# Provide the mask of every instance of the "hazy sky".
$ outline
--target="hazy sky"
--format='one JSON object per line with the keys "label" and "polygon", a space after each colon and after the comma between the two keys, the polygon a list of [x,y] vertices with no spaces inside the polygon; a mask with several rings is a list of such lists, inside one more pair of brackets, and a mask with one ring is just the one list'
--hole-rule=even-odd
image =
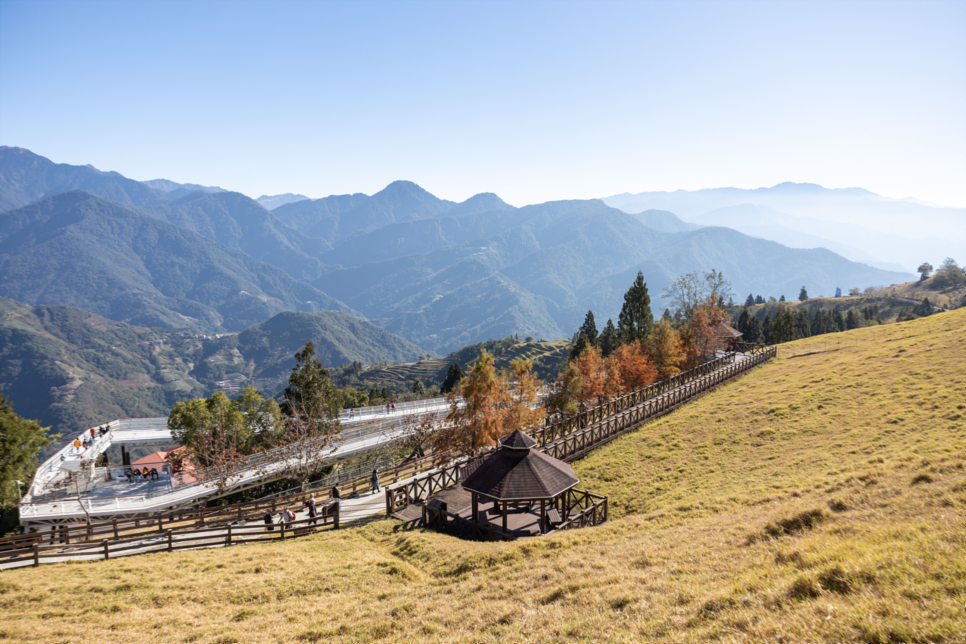
{"label": "hazy sky", "polygon": [[495,192],[513,205],[632,192],[731,186],[751,188],[787,181],[814,182],[830,187],[860,186],[894,198],[911,196],[945,205],[966,206],[966,1],[864,2],[351,2],[61,2],[0,0],[0,144],[26,147],[57,162],[92,165],[137,179],[162,178],[224,187],[254,196],[296,191],[313,197],[352,192],[374,193],[395,179],[411,179],[438,196],[459,201],[479,192]]}

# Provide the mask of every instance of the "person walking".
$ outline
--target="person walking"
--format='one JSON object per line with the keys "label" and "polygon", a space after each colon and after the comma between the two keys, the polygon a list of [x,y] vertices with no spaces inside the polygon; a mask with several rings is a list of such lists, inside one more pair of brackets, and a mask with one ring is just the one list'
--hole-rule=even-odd
{"label": "person walking", "polygon": [[341,494],[340,490],[337,486],[333,486],[332,490],[331,491],[331,498],[333,499],[340,500],[341,498]]}
{"label": "person walking", "polygon": [[287,507],[285,507],[282,513],[281,518],[282,526],[286,526],[295,520],[295,514]]}
{"label": "person walking", "polygon": [[379,481],[377,470],[374,468],[372,472],[371,479],[372,490],[375,494],[381,491]]}
{"label": "person walking", "polygon": [[265,525],[265,531],[274,531],[273,518],[273,514],[271,510],[267,510],[265,515],[263,517],[263,521]]}
{"label": "person walking", "polygon": [[311,497],[304,502],[304,507],[307,508],[309,521],[308,524],[313,525],[317,525],[317,513],[316,502],[314,496],[309,496]]}

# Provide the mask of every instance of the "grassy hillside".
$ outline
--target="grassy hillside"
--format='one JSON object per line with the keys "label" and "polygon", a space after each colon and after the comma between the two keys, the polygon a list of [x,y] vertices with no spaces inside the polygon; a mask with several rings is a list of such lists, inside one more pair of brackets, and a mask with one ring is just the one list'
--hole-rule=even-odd
{"label": "grassy hillside", "polygon": [[[966,284],[955,286],[937,286],[935,276],[925,281],[915,281],[896,285],[876,291],[872,295],[884,298],[902,298],[920,301],[927,298],[934,304],[946,308],[956,308],[964,305],[964,298],[966,298]],[[907,302],[908,307],[913,305]]]}
{"label": "grassy hillside", "polygon": [[0,576],[3,636],[13,641],[129,641],[149,633],[152,640],[194,642],[312,642],[723,641],[962,642],[966,620],[966,396],[966,310],[781,345],[778,359],[659,421],[619,439],[573,464],[583,487],[610,495],[612,521],[601,527],[506,544],[473,543],[383,520],[293,542],[21,570]]}

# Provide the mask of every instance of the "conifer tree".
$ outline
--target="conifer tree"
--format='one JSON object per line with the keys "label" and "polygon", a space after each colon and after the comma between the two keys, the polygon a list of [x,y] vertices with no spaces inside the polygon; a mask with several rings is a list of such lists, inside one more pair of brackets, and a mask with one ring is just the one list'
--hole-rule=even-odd
{"label": "conifer tree", "polygon": [[672,318],[669,308],[666,308],[664,312],[661,317],[661,319],[666,321],[671,322]]}
{"label": "conifer tree", "polygon": [[653,315],[650,308],[650,299],[647,286],[643,279],[643,274],[639,271],[635,280],[624,296],[624,303],[619,315],[618,330],[622,343],[628,343],[634,340],[645,340],[653,323]]}
{"label": "conifer tree", "polygon": [[807,301],[809,298],[805,286],[803,285],[801,289],[800,293],[798,297],[799,301]]}
{"label": "conifer tree", "polygon": [[572,361],[576,359],[590,346],[591,346],[582,330],[576,334],[576,336],[572,342],[572,346],[569,354],[568,361]]}
{"label": "conifer tree", "polygon": [[810,325],[807,311],[804,308],[800,309],[795,317],[795,335],[796,339],[810,337],[811,334],[810,329]]}
{"label": "conifer tree", "polygon": [[849,330],[859,328],[860,324],[853,310],[848,310],[846,317],[846,329]]}
{"label": "conifer tree", "polygon": [[597,346],[598,337],[598,333],[595,322],[594,316],[592,310],[588,310],[580,330],[584,335],[588,343],[592,346]]}
{"label": "conifer tree", "polygon": [[834,332],[840,332],[846,329],[844,317],[843,317],[840,309],[836,308],[832,313],[832,323],[833,329],[830,329]]}
{"label": "conifer tree", "polygon": [[746,300],[744,305],[745,307],[749,307],[754,306],[755,302],[755,299],[752,294],[749,294]]}
{"label": "conifer tree", "polygon": [[747,307],[744,307],[739,317],[736,328],[743,335],[744,341],[748,342],[748,335],[751,322],[751,317],[749,314]]}
{"label": "conifer tree", "polygon": [[765,301],[763,297],[760,294],[756,296],[755,300],[755,304],[763,304]]}
{"label": "conifer tree", "polygon": [[602,356],[607,357],[620,345],[619,338],[616,330],[610,317],[605,326],[598,339],[598,344],[601,350]]}
{"label": "conifer tree", "polygon": [[749,327],[748,334],[743,340],[754,344],[764,344],[765,340],[764,331],[762,323],[757,317],[751,316]]}
{"label": "conifer tree", "polygon": [[788,308],[783,307],[779,310],[771,327],[769,339],[769,344],[777,344],[791,341],[795,339],[794,320],[791,313]]}
{"label": "conifer tree", "polygon": [[419,378],[415,378],[413,382],[411,389],[411,393],[418,394],[416,395],[421,395],[425,393],[425,387]]}
{"label": "conifer tree", "polygon": [[812,336],[820,335],[828,332],[827,329],[826,317],[823,311],[819,308],[815,313],[812,319],[810,331]]}
{"label": "conifer tree", "polygon": [[762,323],[762,333],[764,340],[764,344],[772,344],[771,336],[772,328],[772,321],[769,314],[766,313],[764,320]]}
{"label": "conifer tree", "polygon": [[661,379],[665,379],[673,376],[680,372],[681,366],[685,359],[685,354],[678,334],[669,322],[663,320],[652,326],[647,343],[653,362]]}
{"label": "conifer tree", "polygon": [[454,362],[450,366],[440,389],[441,393],[449,393],[457,387],[464,377],[464,373],[458,362]]}
{"label": "conifer tree", "polygon": [[786,300],[784,295],[782,294],[779,299],[779,302],[785,302]]}

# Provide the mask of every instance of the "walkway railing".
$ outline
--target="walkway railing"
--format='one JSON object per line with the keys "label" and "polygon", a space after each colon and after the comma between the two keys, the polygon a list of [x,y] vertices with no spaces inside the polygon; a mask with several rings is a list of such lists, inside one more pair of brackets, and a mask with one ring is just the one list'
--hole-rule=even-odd
{"label": "walkway railing", "polygon": [[[542,451],[561,460],[572,460],[651,419],[663,415],[709,390],[777,356],[777,346],[756,347],[755,353],[730,354],[615,400],[534,432]],[[473,460],[480,459],[479,455],[452,462],[402,485],[386,489],[386,511],[389,516],[413,502],[426,498],[435,491],[458,483],[462,480],[463,468]],[[678,383],[672,388],[666,383]]]}

